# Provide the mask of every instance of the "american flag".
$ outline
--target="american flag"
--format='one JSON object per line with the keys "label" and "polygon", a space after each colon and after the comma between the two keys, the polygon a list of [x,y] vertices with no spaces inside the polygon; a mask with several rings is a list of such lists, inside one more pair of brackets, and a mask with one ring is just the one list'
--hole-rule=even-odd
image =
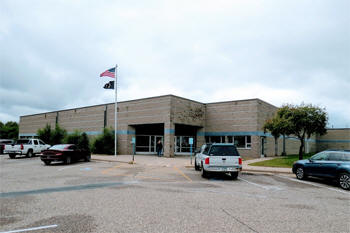
{"label": "american flag", "polygon": [[100,77],[107,76],[113,78],[115,78],[115,68],[110,68],[112,69],[109,69],[100,74]]}

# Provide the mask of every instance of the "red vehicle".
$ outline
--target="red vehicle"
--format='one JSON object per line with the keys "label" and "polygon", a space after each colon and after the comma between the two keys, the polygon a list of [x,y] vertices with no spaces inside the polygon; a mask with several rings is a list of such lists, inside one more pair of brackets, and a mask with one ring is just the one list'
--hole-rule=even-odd
{"label": "red vehicle", "polygon": [[78,161],[84,159],[88,163],[91,159],[91,155],[90,151],[78,148],[75,144],[59,144],[51,147],[46,150],[43,151],[41,155],[41,159],[46,165],[50,165],[52,161],[61,161],[65,163],[65,164],[69,164],[74,161]]}

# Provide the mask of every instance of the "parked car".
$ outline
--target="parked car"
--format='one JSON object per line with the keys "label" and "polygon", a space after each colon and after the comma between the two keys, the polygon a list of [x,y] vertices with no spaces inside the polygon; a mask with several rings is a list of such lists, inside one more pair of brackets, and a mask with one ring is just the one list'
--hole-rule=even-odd
{"label": "parked car", "polygon": [[14,143],[14,140],[12,139],[0,139],[0,154],[4,154],[5,145],[12,144]]}
{"label": "parked car", "polygon": [[296,178],[301,180],[306,178],[309,176],[324,178],[332,179],[337,181],[340,187],[346,190],[350,190],[350,151],[342,150],[327,150],[318,153],[313,156],[309,159],[304,160],[300,160],[294,163],[292,170],[295,175],[296,173]]}
{"label": "parked car", "polygon": [[74,144],[59,144],[53,146],[46,150],[42,152],[41,156],[40,156],[42,161],[47,165],[49,165],[54,161],[61,161],[65,163],[65,164],[69,164],[74,161],[78,161],[83,159],[88,162],[91,160],[91,154],[89,150],[79,148]]}
{"label": "parked car", "polygon": [[230,173],[232,179],[236,179],[239,173],[242,169],[242,160],[237,149],[233,144],[227,143],[214,143],[212,144],[204,144],[201,148],[200,152],[195,155],[195,170],[202,170],[202,177],[208,177],[212,173]]}
{"label": "parked car", "polygon": [[9,154],[9,158],[13,159],[18,155],[24,155],[29,158],[36,154],[38,154],[50,147],[51,146],[38,139],[18,139],[16,142],[10,145],[5,145],[4,152],[5,154]]}

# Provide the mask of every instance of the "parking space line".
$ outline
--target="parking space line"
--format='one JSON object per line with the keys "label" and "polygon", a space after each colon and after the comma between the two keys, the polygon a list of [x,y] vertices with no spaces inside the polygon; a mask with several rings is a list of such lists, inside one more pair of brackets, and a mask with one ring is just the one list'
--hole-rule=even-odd
{"label": "parking space line", "polygon": [[257,184],[253,182],[251,182],[240,177],[238,177],[238,179],[248,183],[255,186],[262,188],[266,190],[270,190],[270,188],[259,184]]}
{"label": "parking space line", "polygon": [[192,182],[192,179],[191,179],[186,175],[179,169],[175,166],[173,168],[177,171],[190,182]]}
{"label": "parking space line", "polygon": [[86,166],[86,164],[77,164],[79,165],[66,166],[62,168],[59,168],[58,171],[60,171],[71,168],[83,166]]}
{"label": "parking space line", "polygon": [[122,164],[115,166],[104,170],[103,169],[102,174],[106,174],[112,170],[118,168],[122,166]]}
{"label": "parking space line", "polygon": [[347,194],[350,194],[349,192],[341,190],[334,188],[329,187],[322,185],[309,182],[301,180],[299,180],[291,178],[284,176],[279,175],[275,175],[275,176],[286,179],[292,181],[301,183],[306,184],[317,187],[324,188],[334,191]]}
{"label": "parking space line", "polygon": [[11,231],[1,232],[0,233],[14,233],[19,232],[32,231],[44,229],[53,228],[57,227],[59,225],[49,225],[47,226],[43,226],[31,228],[23,229],[15,230]]}

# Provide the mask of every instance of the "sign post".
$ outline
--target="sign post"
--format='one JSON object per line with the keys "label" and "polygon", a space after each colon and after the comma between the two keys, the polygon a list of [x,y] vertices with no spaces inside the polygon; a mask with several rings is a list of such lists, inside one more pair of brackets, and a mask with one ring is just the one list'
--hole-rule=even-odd
{"label": "sign post", "polygon": [[134,163],[135,148],[136,142],[136,138],[134,137],[132,137],[132,141],[131,141],[133,148],[133,153],[132,162]]}
{"label": "sign post", "polygon": [[190,155],[191,159],[191,166],[192,164],[192,152],[193,142],[193,138],[189,138],[190,150],[191,157]]}

